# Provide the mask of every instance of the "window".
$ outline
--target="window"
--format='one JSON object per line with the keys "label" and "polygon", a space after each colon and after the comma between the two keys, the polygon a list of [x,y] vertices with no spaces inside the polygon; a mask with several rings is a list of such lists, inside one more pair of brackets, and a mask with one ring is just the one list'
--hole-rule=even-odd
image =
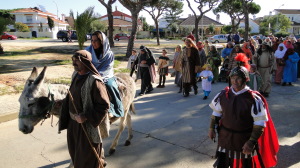
{"label": "window", "polygon": [[32,16],[26,16],[26,19],[27,23],[32,23],[33,19],[32,20]]}

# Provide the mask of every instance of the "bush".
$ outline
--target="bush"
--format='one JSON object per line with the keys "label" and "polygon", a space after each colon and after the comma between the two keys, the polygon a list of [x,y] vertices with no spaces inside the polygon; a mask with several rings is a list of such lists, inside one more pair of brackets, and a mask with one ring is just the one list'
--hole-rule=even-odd
{"label": "bush", "polygon": [[29,32],[30,31],[29,27],[25,24],[20,22],[16,22],[15,25],[16,30],[18,30],[20,32]]}
{"label": "bush", "polygon": [[285,37],[290,35],[288,32],[280,31],[276,33],[275,32],[275,37],[279,37],[277,38],[281,37]]}

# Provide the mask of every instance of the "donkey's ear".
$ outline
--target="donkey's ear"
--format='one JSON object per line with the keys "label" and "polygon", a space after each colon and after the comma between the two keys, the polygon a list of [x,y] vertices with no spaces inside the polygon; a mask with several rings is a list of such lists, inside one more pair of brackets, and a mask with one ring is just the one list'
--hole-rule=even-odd
{"label": "donkey's ear", "polygon": [[32,80],[33,81],[37,78],[38,72],[36,67],[33,67],[33,69],[30,76],[29,76],[28,80]]}
{"label": "donkey's ear", "polygon": [[47,70],[47,66],[45,66],[42,71],[36,79],[35,78],[34,85],[38,85],[39,84],[44,80],[46,71]]}

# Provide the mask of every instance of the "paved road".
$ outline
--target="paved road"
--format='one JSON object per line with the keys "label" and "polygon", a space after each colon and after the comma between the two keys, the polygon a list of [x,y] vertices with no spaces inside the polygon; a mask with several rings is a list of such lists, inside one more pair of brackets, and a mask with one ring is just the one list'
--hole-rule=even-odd
{"label": "paved road", "polygon": [[[126,131],[122,135],[116,153],[112,156],[107,156],[108,168],[206,168],[210,168],[214,161],[210,158],[214,153],[216,145],[208,139],[207,133],[211,111],[208,106],[208,104],[216,93],[227,85],[224,83],[218,83],[213,85],[213,90],[208,100],[202,100],[203,93],[197,96],[193,95],[187,98],[182,97],[182,95],[177,93],[178,89],[173,83],[173,79],[168,78],[167,84],[166,88],[159,89],[155,89],[154,93],[136,98],[136,102],[137,115],[133,116],[133,121],[134,137],[132,141],[132,145],[127,147],[123,146],[126,138]],[[50,126],[49,118],[42,126],[38,125],[32,134],[25,135],[18,131],[17,119],[4,123],[0,123],[0,159],[1,167],[8,168],[22,167],[23,168],[33,168],[37,167],[44,168],[56,167],[61,168],[66,167],[69,160],[66,144],[66,130],[61,134],[57,134],[57,126],[55,126],[57,119],[53,122],[54,127]],[[280,147],[278,168],[285,168],[289,167],[296,168],[300,168],[300,136],[299,132],[300,124],[299,120],[300,116],[299,110],[300,108],[300,81],[293,86],[289,86],[283,87],[275,84],[268,100],[271,111],[271,114],[279,135]],[[113,136],[105,140],[104,146],[107,151]],[[111,135],[115,135],[117,127],[115,124],[112,129]]]}
{"label": "paved road", "polygon": [[[3,43],[10,43],[21,42],[28,43],[26,42],[35,43],[51,43],[55,42],[60,43],[67,44],[67,42],[62,42],[61,40],[55,39],[48,39],[36,40],[22,39],[19,39],[15,40],[1,40],[0,42]],[[156,39],[152,39],[146,40],[142,39],[138,39],[134,41],[136,42],[134,43],[139,44],[145,44],[143,43],[150,44],[155,44],[157,43]],[[173,43],[176,44],[182,44],[182,41],[180,40],[170,40],[160,39],[160,43],[163,44]],[[124,44],[128,43],[128,40],[122,40],[118,41],[114,41],[116,44],[121,43],[119,44]],[[75,44],[76,42],[77,44],[77,40],[73,40]],[[87,43],[90,43],[90,40],[88,40]]]}

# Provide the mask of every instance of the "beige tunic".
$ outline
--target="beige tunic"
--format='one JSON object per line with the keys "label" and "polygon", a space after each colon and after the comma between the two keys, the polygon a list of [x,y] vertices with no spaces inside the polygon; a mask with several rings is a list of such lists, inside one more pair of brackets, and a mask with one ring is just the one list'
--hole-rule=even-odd
{"label": "beige tunic", "polygon": [[261,92],[270,93],[271,89],[271,77],[272,71],[276,69],[275,63],[275,59],[274,54],[267,51],[263,51],[261,55],[259,55],[256,53],[253,59],[255,64],[257,65],[257,69],[261,76],[263,81],[263,83],[260,89]]}

